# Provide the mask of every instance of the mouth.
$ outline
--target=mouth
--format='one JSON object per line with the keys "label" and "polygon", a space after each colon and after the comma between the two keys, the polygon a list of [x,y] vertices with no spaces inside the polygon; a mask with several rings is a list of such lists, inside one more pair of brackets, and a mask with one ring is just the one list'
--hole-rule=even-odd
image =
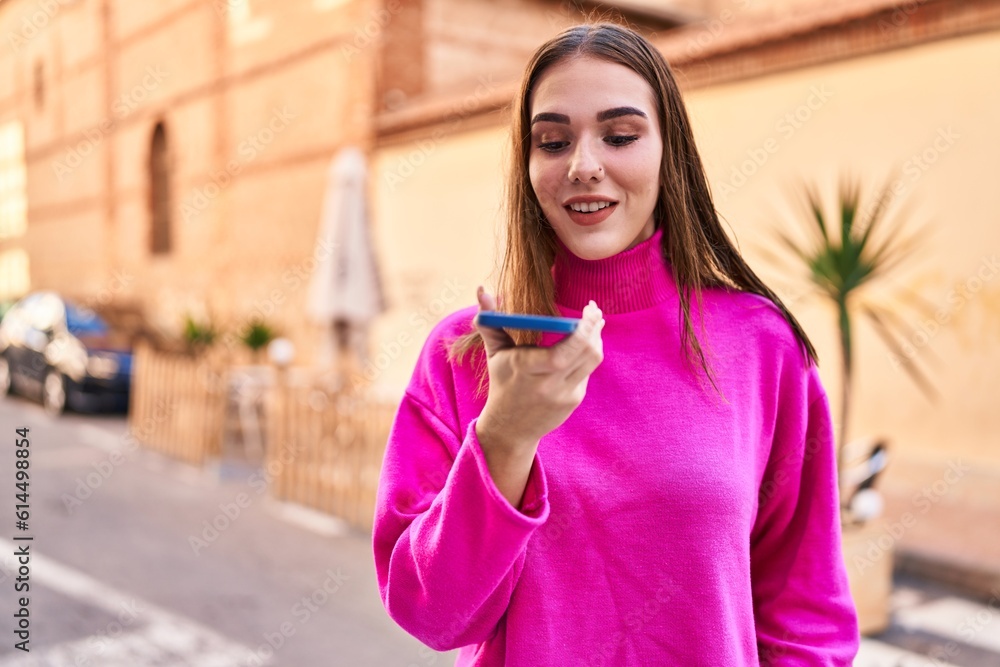
{"label": "mouth", "polygon": [[576,201],[564,205],[564,210],[566,210],[571,220],[580,225],[589,225],[596,224],[603,221],[609,217],[616,208],[618,202],[606,200],[596,200],[592,201]]}

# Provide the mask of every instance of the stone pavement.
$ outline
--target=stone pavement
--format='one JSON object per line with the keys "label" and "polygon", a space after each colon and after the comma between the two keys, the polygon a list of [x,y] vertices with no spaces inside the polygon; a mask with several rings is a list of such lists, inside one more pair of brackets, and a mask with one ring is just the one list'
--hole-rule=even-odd
{"label": "stone pavement", "polygon": [[897,568],[913,574],[948,582],[974,596],[987,599],[1000,589],[1000,447],[995,465],[986,460],[977,460],[946,453],[895,452],[878,486],[886,498],[886,512],[876,523],[880,528],[882,545],[891,543],[895,548]]}
{"label": "stone pavement", "polygon": [[971,599],[950,587],[897,573],[894,583],[892,598],[893,620],[891,627],[882,635],[863,639],[861,649],[854,663],[855,667],[997,667],[1000,663],[1000,590],[985,601]]}

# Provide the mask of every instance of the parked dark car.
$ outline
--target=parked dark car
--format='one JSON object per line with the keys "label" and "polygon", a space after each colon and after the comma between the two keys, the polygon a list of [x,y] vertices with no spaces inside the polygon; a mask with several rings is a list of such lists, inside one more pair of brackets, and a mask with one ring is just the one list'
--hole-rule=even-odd
{"label": "parked dark car", "polygon": [[14,392],[40,400],[49,414],[57,415],[68,409],[84,411],[107,409],[121,411],[127,410],[131,380],[132,354],[124,337],[109,327],[97,313],[49,291],[41,291],[27,295],[6,312],[0,324],[0,395]]}

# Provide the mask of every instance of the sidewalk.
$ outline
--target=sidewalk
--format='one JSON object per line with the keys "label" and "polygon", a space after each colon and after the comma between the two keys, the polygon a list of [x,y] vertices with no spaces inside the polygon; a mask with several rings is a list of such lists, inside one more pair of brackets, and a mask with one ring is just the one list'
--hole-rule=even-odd
{"label": "sidewalk", "polygon": [[1000,471],[944,454],[931,458],[898,454],[892,457],[883,477],[876,484],[886,498],[886,512],[876,521],[885,537],[882,542],[892,541],[896,548],[896,568],[902,572],[925,578],[932,578],[957,587],[969,594],[985,600],[1000,596]]}
{"label": "sidewalk", "polygon": [[[252,469],[199,470],[147,451],[133,450],[122,459],[124,419],[70,415],[53,421],[37,406],[16,397],[0,400],[0,427],[7,433],[28,425],[31,437],[31,623],[30,654],[14,649],[12,639],[0,643],[0,667],[85,665],[107,667],[303,667],[312,665],[449,667],[455,656],[431,651],[400,629],[385,613],[378,595],[369,536],[327,516],[271,500],[251,478]],[[10,592],[16,567],[12,553],[13,520],[0,535],[0,584]],[[0,615],[9,620],[2,630],[11,637],[15,598],[0,595]],[[11,448],[0,460],[0,479],[14,480]],[[13,512],[11,497],[4,512]]]}

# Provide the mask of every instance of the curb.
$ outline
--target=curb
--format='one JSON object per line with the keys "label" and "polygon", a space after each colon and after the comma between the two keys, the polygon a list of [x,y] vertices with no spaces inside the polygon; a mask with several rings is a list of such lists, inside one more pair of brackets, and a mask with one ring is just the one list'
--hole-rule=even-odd
{"label": "curb", "polygon": [[895,555],[894,566],[895,572],[943,584],[976,599],[988,602],[1000,598],[1000,570],[950,557],[913,549],[898,549]]}

